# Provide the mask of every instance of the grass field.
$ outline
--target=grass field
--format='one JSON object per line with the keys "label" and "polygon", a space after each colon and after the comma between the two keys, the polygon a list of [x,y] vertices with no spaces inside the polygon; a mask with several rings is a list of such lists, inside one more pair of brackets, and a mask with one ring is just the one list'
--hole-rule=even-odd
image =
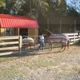
{"label": "grass field", "polygon": [[27,50],[25,51],[20,55],[11,55],[0,57],[0,80],[80,80],[80,49],[79,51],[80,47],[80,46],[71,46],[69,50],[66,50],[62,52],[58,52],[59,49],[58,48],[54,48],[52,51],[46,50],[41,51],[29,52]]}

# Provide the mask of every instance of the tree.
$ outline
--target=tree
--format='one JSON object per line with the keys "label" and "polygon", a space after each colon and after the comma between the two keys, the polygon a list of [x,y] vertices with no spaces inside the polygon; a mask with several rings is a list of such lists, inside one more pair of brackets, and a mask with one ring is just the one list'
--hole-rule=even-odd
{"label": "tree", "polygon": [[52,16],[55,15],[53,16],[57,15],[55,16],[60,15],[66,15],[66,4],[65,0],[5,0],[5,4],[6,4],[5,9],[3,9],[3,12],[6,13],[10,13],[16,15],[26,15],[30,16],[34,18],[38,18],[38,17],[40,14],[46,17],[48,17],[52,15]]}
{"label": "tree", "polygon": [[48,4],[46,1],[47,0],[5,0],[4,4],[5,2],[6,6],[5,4],[5,10],[2,11],[5,13],[10,13],[16,15],[29,15],[29,16],[37,18],[40,11],[45,17],[45,14],[48,10],[49,5]]}
{"label": "tree", "polygon": [[3,5],[4,7],[4,1],[2,0],[0,0],[0,9]]}
{"label": "tree", "polygon": [[[66,16],[66,1],[64,0],[56,0],[52,2],[50,6],[50,11],[52,14],[52,16]],[[50,13],[50,15],[51,15],[51,14]]]}
{"label": "tree", "polygon": [[4,5],[4,0],[0,0],[0,13],[3,13]]}
{"label": "tree", "polygon": [[22,3],[21,6],[20,11],[17,13],[22,14],[28,15],[34,18],[37,18],[40,12],[42,13],[42,15],[46,16],[46,12],[48,11],[49,6],[47,2],[45,1],[47,0],[21,0],[25,2],[24,3],[20,2]]}
{"label": "tree", "polygon": [[67,15],[70,16],[79,16],[79,13],[72,7],[68,6]]}

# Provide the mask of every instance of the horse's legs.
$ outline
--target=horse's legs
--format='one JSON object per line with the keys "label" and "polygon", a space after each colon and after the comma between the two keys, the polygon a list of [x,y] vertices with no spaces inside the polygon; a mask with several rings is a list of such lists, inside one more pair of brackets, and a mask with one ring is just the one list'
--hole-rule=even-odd
{"label": "horse's legs", "polygon": [[68,40],[66,47],[67,45],[67,50],[69,50],[70,45]]}
{"label": "horse's legs", "polygon": [[51,52],[52,49],[52,43],[49,44],[50,50]]}
{"label": "horse's legs", "polygon": [[51,51],[53,47],[51,43]]}
{"label": "horse's legs", "polygon": [[60,49],[63,49],[63,52],[66,48],[68,51],[70,46],[69,42],[69,40],[66,45],[62,45],[62,48]]}
{"label": "horse's legs", "polygon": [[66,45],[63,45],[63,43],[61,43],[61,47],[60,51],[64,51],[66,49]]}
{"label": "horse's legs", "polygon": [[62,50],[64,46],[63,45],[61,41],[60,40],[61,47],[60,52]]}
{"label": "horse's legs", "polygon": [[63,51],[66,50],[66,46],[65,44]]}
{"label": "horse's legs", "polygon": [[61,45],[61,49],[65,48],[63,47],[65,46]]}

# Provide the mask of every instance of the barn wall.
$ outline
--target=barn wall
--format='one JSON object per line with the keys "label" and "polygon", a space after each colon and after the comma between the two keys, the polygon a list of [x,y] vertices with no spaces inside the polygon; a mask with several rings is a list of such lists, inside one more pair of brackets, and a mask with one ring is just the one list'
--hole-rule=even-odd
{"label": "barn wall", "polygon": [[28,29],[28,36],[32,37],[35,41],[37,44],[38,38],[38,29]]}
{"label": "barn wall", "polygon": [[0,36],[5,36],[5,33],[6,29],[4,28],[0,28]]}
{"label": "barn wall", "polygon": [[30,29],[32,28],[28,29],[28,36],[30,36],[34,37],[38,36],[38,29]]}

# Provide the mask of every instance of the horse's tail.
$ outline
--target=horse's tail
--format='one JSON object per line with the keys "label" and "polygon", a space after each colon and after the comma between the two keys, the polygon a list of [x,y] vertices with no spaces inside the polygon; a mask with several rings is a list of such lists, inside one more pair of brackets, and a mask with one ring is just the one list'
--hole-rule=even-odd
{"label": "horse's tail", "polygon": [[69,49],[70,45],[70,43],[68,39],[67,45],[67,49]]}

